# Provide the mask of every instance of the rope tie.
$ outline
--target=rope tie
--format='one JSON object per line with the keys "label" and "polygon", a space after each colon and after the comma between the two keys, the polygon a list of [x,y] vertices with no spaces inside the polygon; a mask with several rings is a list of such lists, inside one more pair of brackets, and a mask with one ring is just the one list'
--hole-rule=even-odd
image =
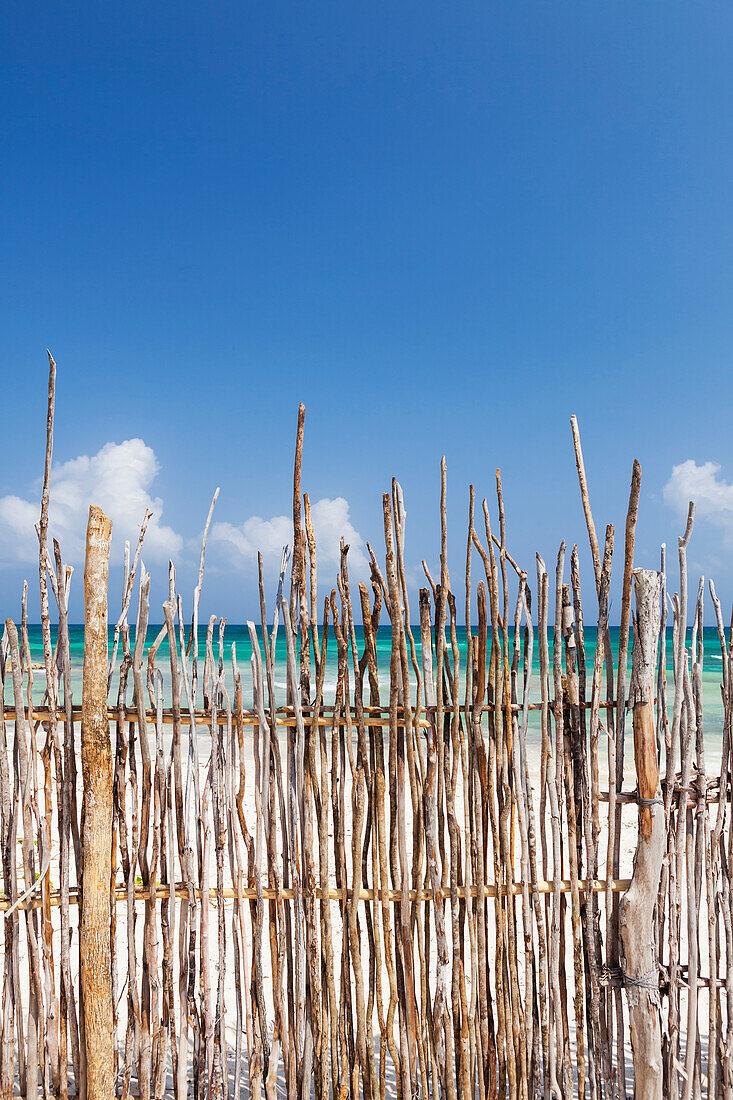
{"label": "rope tie", "polygon": [[659,980],[658,976],[659,968],[647,975],[637,978],[628,974],[620,967],[609,967],[605,965],[601,966],[600,982],[601,986],[611,986],[616,979],[621,985],[641,989],[653,991],[659,991]]}
{"label": "rope tie", "polygon": [[640,978],[636,978],[621,971],[622,980],[624,985],[640,989],[655,990],[659,989],[658,969],[653,972]]}

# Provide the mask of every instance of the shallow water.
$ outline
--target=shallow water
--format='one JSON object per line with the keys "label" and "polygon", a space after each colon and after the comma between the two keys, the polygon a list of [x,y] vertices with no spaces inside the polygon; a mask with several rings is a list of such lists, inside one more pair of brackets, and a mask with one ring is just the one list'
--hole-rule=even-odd
{"label": "shallow water", "polygon": [[[717,630],[707,626],[703,632],[703,690],[705,737],[713,749],[720,743],[723,714],[721,695],[722,658]],[[251,705],[252,696],[250,660],[252,651],[248,626],[226,624],[220,649],[218,625],[214,632],[213,649],[215,661],[223,657],[227,684],[232,685],[231,653],[233,644],[242,678],[245,705]],[[72,689],[75,702],[81,703],[84,624],[70,626],[70,641],[72,668]],[[377,632],[377,650],[382,703],[388,700],[391,628],[383,625]],[[287,680],[285,634],[281,623],[278,633],[275,654],[275,685],[284,704]],[[337,654],[334,636],[330,631],[327,649],[324,698],[328,702],[335,692],[337,676]],[[587,673],[587,694],[589,696],[595,650],[596,628],[585,628],[584,638]],[[28,627],[32,664],[43,666],[41,630],[39,623]],[[539,671],[537,634],[535,629],[530,690],[531,699],[539,702]],[[666,640],[666,662],[668,685],[668,705],[672,706],[672,632],[669,628]],[[156,665],[161,671],[168,689],[168,639],[164,636],[157,654]],[[42,666],[34,669],[34,700],[40,703],[45,689],[45,677]],[[465,674],[466,650],[466,629],[460,626],[457,630],[460,667]],[[206,627],[200,627],[198,633],[199,676],[202,676],[206,642]],[[151,625],[147,629],[145,653],[159,634],[161,625]],[[618,660],[619,627],[610,627],[613,657]],[[418,658],[421,662],[420,630],[416,625],[413,631]],[[355,632],[359,652],[363,646],[363,628],[357,625]],[[117,700],[117,675],[112,678],[110,701]],[[12,686],[6,676],[5,694],[6,702],[12,702]],[[538,719],[534,714],[530,723],[530,736],[538,729]],[[552,662],[553,634],[550,630],[548,642]],[[130,646],[135,644],[135,626],[131,630]],[[109,636],[111,653],[114,633],[110,627]],[[56,628],[52,627],[52,644],[56,639]],[[262,633],[259,627],[256,633],[261,645]],[[132,696],[131,682],[128,688],[128,702]]]}

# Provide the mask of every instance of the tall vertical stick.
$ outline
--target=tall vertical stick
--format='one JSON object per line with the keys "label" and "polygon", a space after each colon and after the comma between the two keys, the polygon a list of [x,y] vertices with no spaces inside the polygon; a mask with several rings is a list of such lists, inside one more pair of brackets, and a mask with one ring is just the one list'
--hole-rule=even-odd
{"label": "tall vertical stick", "polygon": [[91,506],[87,530],[84,583],[85,591],[85,637],[83,671],[81,747],[84,798],[82,820],[83,882],[80,921],[81,988],[84,1012],[87,1071],[87,1100],[110,1100],[114,1095],[114,1052],[110,941],[110,883],[113,800],[113,764],[107,709],[107,587],[112,523],[97,506]]}
{"label": "tall vertical stick", "polygon": [[56,364],[48,351],[49,367],[46,447],[40,519],[38,526],[39,550],[39,579],[43,648],[50,716],[49,729],[51,738],[56,736],[55,718],[56,712],[56,703],[55,680],[52,669],[53,660],[51,642],[47,577],[47,542],[51,463],[52,463],[55,396]]}
{"label": "tall vertical stick", "polygon": [[[57,703],[50,626],[47,572],[47,540],[51,466],[52,460],[56,365],[48,351],[49,371],[45,462],[40,517],[37,529],[39,544],[39,585],[43,651],[49,715],[42,757],[44,770],[44,790],[46,834],[50,839],[52,816],[52,800],[51,755],[54,748],[57,778],[61,779],[62,759],[56,719]],[[49,879],[46,875],[42,889],[43,905],[42,942],[50,1002],[47,1006],[46,1039],[54,1087],[65,1099],[67,1090],[66,1075],[66,1039],[67,991],[62,987],[58,1018],[55,1009],[55,988]],[[58,782],[59,799],[62,783]],[[63,1057],[59,1060],[59,1048]],[[63,1072],[59,1071],[63,1062]]]}
{"label": "tall vertical stick", "polygon": [[661,1100],[663,1079],[657,957],[653,921],[666,838],[664,807],[659,793],[659,777],[654,710],[654,691],[659,615],[660,577],[657,572],[636,569],[634,579],[637,611],[635,625],[629,700],[633,707],[634,752],[639,798],[639,830],[633,879],[619,906],[619,924],[622,952],[622,963],[629,1009],[629,1019],[634,1069],[634,1100]]}

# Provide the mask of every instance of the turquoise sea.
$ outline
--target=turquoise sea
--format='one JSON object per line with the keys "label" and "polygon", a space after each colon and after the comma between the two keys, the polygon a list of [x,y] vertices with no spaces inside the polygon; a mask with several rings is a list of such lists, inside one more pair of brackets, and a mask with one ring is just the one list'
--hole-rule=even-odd
{"label": "turquoise sea", "polygon": [[[720,688],[722,663],[718,634],[716,628],[706,627],[703,632],[704,653],[703,672],[704,719],[706,739],[719,743],[723,716]],[[229,684],[233,682],[231,674],[231,645],[235,644],[237,661],[243,678],[245,706],[251,701],[250,638],[246,625],[227,625],[224,632],[223,656]],[[84,629],[80,624],[70,626],[73,700],[80,704]],[[387,626],[381,626],[377,635],[378,657],[383,703],[387,702],[391,643],[391,629]],[[282,623],[278,632],[275,659],[275,682],[284,704],[286,685],[286,646]],[[328,702],[336,687],[337,667],[335,638],[330,630],[323,698]],[[32,665],[42,666],[43,658],[40,625],[31,625],[28,630]],[[597,630],[591,627],[585,629],[588,695],[590,688]],[[537,635],[535,628],[531,693],[532,701],[539,699],[539,673]],[[198,631],[199,673],[199,704],[207,628],[201,626]],[[158,651],[156,663],[167,683],[168,643],[165,637]],[[34,699],[40,703],[45,687],[43,667],[34,667]],[[457,629],[461,666],[461,675],[465,674],[466,632],[464,626]],[[667,666],[670,685],[672,676],[672,633],[667,629]],[[146,648],[152,643],[160,632],[160,626],[152,625],[147,630]],[[611,639],[615,657],[618,652],[619,628],[611,627]],[[219,658],[219,628],[214,631],[213,644],[215,661]],[[6,702],[11,702],[12,692],[8,674],[5,689]],[[356,626],[357,646],[361,649],[363,642],[362,627]],[[412,629],[420,657],[420,633],[417,626]],[[117,680],[113,675],[110,700],[116,700]],[[131,630],[131,645],[135,645],[135,626]],[[550,630],[549,646],[552,659],[553,638]],[[114,633],[110,627],[110,653]],[[131,682],[128,691],[128,701],[132,696]],[[52,641],[55,642],[55,626],[52,630]],[[673,691],[668,689],[670,706]]]}

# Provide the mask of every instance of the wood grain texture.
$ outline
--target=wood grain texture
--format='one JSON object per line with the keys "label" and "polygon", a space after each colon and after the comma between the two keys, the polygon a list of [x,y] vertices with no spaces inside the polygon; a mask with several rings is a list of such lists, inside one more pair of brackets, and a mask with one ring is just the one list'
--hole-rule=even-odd
{"label": "wood grain texture", "polygon": [[81,756],[83,789],[82,826],[82,879],[80,921],[81,992],[84,1015],[86,1059],[86,1100],[112,1100],[115,1091],[114,1072],[114,1044],[110,933],[110,889],[112,848],[113,780],[112,750],[106,696],[108,653],[107,589],[112,522],[97,506],[91,506],[87,528],[84,579],[85,634],[82,695]]}

